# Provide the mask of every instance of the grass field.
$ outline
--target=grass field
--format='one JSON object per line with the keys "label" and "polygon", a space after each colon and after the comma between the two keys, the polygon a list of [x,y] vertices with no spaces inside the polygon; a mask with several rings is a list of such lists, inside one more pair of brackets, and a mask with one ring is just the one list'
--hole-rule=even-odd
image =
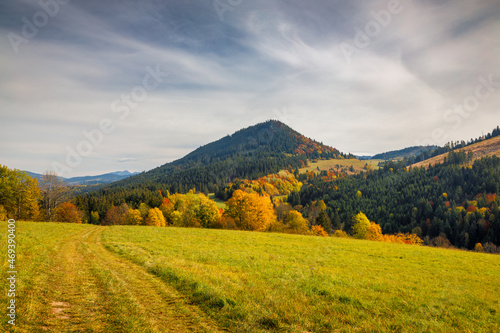
{"label": "grass field", "polygon": [[[215,332],[220,331],[247,332],[500,332],[500,256],[443,249],[345,239],[216,230],[120,226],[112,227],[48,223],[17,222],[18,249],[17,332]],[[6,253],[6,233],[0,232],[2,253]],[[1,331],[8,331],[6,316],[2,316]],[[0,301],[7,305],[6,292],[1,292]],[[6,289],[6,279],[1,280],[2,291]],[[7,223],[1,223],[0,227],[7,231]],[[2,270],[7,271],[4,255]]]}
{"label": "grass field", "polygon": [[[348,174],[354,174],[366,171],[365,167],[366,163],[373,171],[379,169],[378,163],[383,160],[369,160],[347,159],[331,159],[329,160],[317,160],[316,162],[310,161],[308,166],[300,169],[299,172],[304,173],[310,171],[315,171],[317,172],[325,170],[326,171],[340,171],[344,170]],[[352,165],[354,172],[352,172],[349,170]]]}

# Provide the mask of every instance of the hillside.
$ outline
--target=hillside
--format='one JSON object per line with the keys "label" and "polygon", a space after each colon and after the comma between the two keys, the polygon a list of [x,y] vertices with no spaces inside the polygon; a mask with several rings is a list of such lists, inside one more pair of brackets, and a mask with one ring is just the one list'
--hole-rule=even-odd
{"label": "hillside", "polygon": [[[335,228],[342,228],[347,231],[351,230],[353,216],[360,212],[365,213],[370,220],[380,224],[383,232],[388,234],[413,232],[422,237],[426,244],[436,243],[452,245],[459,248],[473,249],[478,242],[500,244],[500,210],[498,209],[500,188],[500,158],[493,156],[476,160],[472,166],[466,168],[458,158],[427,168],[407,168],[401,163],[390,162],[382,168],[367,173],[325,181],[319,177],[311,179],[307,185],[301,188],[299,204],[305,207],[318,200],[324,201]],[[455,157],[461,157],[454,152]]]}
{"label": "hillside", "polygon": [[386,152],[384,153],[374,155],[371,159],[376,160],[398,160],[406,158],[414,157],[426,152],[436,149],[439,146],[414,146],[399,150]]}
{"label": "hillside", "polygon": [[[471,163],[476,160],[483,158],[483,157],[494,156],[500,157],[500,135],[495,137],[479,142],[463,148],[458,149],[454,152],[467,152],[471,151],[473,154],[473,159],[469,162]],[[445,153],[426,160],[412,165],[412,167],[427,167],[443,163],[446,157],[448,157],[449,153]]]}
{"label": "hillside", "polygon": [[343,155],[338,150],[305,137],[279,121],[271,120],[241,130],[199,148],[182,158],[149,171],[114,183],[89,195],[94,198],[103,197],[117,204],[124,201],[135,203],[146,202],[155,207],[155,202],[148,202],[160,199],[151,197],[157,196],[158,191],[174,193],[184,193],[193,188],[206,193],[217,193],[229,183],[236,179],[254,179],[286,169],[296,169],[306,165],[308,159],[328,159],[337,158]]}

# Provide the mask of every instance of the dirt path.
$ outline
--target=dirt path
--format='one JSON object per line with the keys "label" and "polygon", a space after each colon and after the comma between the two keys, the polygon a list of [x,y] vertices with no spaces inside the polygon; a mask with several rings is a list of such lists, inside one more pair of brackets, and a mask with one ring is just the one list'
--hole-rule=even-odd
{"label": "dirt path", "polygon": [[216,332],[220,331],[212,320],[196,307],[188,303],[177,291],[143,269],[127,260],[117,257],[106,250],[102,245],[100,240],[101,234],[105,227],[93,227],[78,235],[68,237],[59,247],[52,275],[53,289],[48,296],[50,305],[49,318],[41,330],[51,332]]}

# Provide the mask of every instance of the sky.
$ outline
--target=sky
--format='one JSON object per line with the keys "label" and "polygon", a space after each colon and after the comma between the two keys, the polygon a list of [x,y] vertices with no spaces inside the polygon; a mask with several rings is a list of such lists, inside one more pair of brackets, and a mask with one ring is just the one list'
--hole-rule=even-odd
{"label": "sky", "polygon": [[0,7],[0,165],[40,173],[51,170],[65,177],[92,175],[121,170],[146,171],[182,157],[196,148],[246,127],[271,119],[280,120],[302,134],[347,153],[372,154],[418,145],[437,144],[479,137],[500,125],[500,2],[496,0],[375,0],[371,1],[267,0],[35,0],[2,0]]}

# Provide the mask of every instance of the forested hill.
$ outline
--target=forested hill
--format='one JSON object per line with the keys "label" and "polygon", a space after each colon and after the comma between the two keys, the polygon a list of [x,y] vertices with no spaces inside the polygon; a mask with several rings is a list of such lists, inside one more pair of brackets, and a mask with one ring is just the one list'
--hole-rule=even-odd
{"label": "forested hill", "polygon": [[404,149],[382,153],[373,156],[371,159],[392,160],[396,160],[406,158],[414,157],[419,155],[424,152],[431,151],[439,147],[437,146],[415,146],[413,147],[409,147]]}
{"label": "forested hill", "polygon": [[500,159],[496,156],[482,158],[475,161],[472,166],[467,166],[467,156],[462,152],[452,152],[444,163],[424,168],[408,168],[402,163],[389,162],[379,170],[327,182],[315,178],[302,187],[299,198],[293,196],[288,199],[295,205],[311,206],[312,201],[323,200],[326,204],[330,217],[334,223],[334,228],[341,227],[340,223],[344,221],[343,230],[350,230],[352,216],[362,211],[370,219],[381,225],[384,233],[393,234],[400,232],[413,232],[423,238],[435,239],[443,244],[450,241],[455,247],[473,249],[477,242],[500,244],[500,211],[497,196],[500,192]]}
{"label": "forested hill", "polygon": [[87,195],[87,199],[94,199],[99,198],[114,204],[118,204],[122,202],[134,203],[146,202],[152,206],[156,204],[150,200],[159,200],[159,196],[154,197],[158,190],[182,193],[194,188],[205,193],[215,192],[236,178],[245,179],[256,179],[265,175],[289,168],[295,169],[304,165],[308,159],[329,158],[334,158],[343,156],[338,150],[305,137],[279,121],[271,120],[241,130],[233,134],[199,148],[182,158],[154,169],[109,185]]}

